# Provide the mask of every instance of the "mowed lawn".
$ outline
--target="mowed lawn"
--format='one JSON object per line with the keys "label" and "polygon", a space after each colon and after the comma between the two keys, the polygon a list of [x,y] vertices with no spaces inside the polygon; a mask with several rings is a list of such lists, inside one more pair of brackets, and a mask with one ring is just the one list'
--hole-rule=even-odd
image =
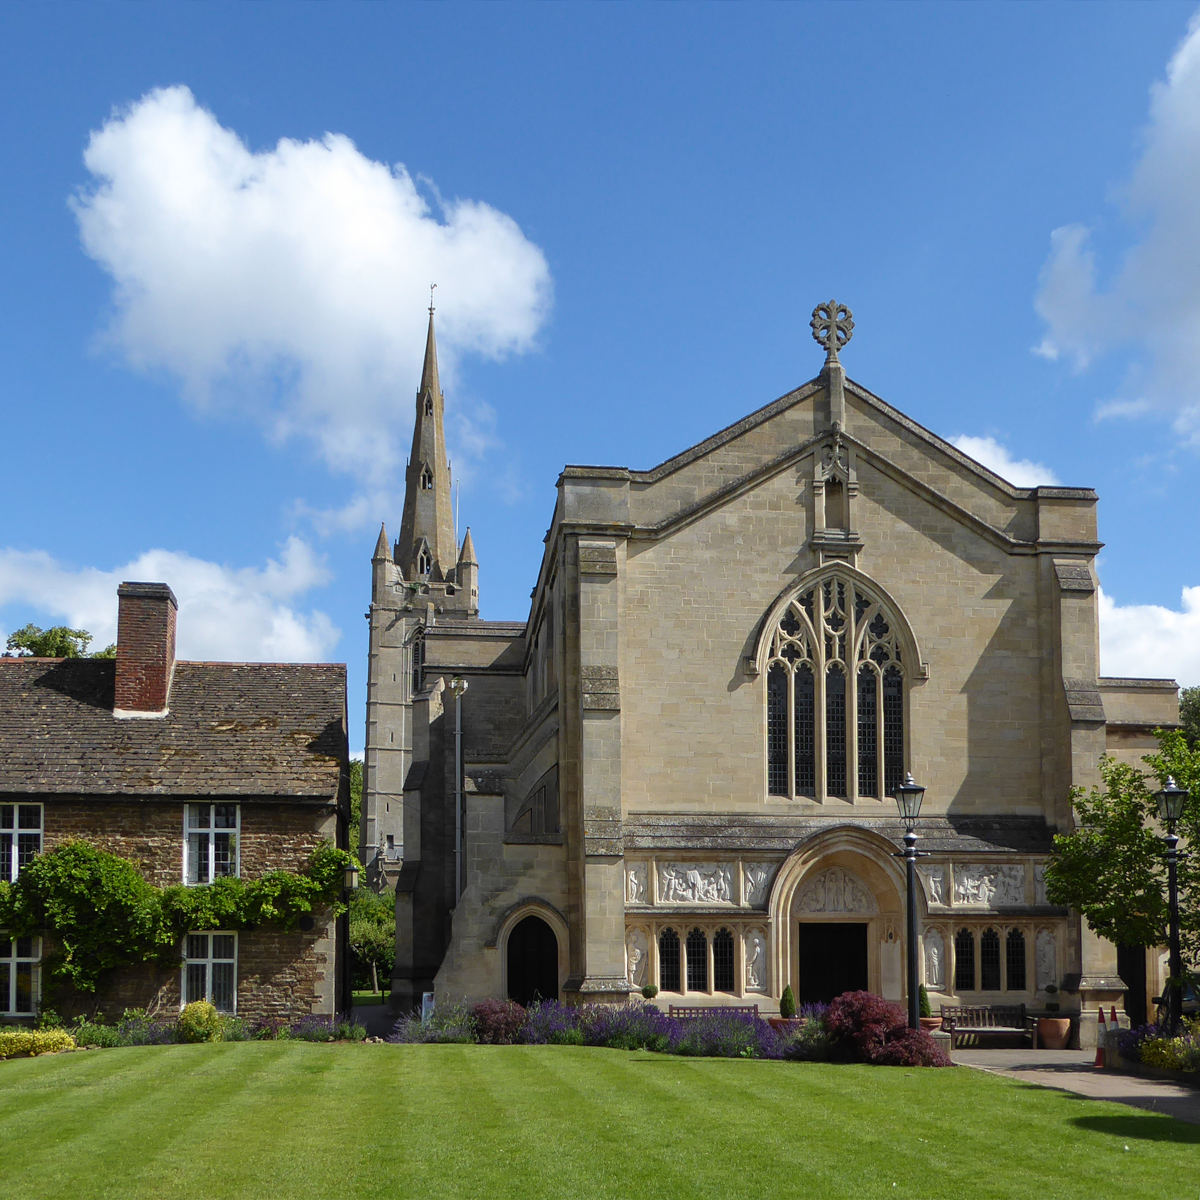
{"label": "mowed lawn", "polygon": [[1099,1103],[974,1072],[682,1058],[590,1048],[334,1045],[270,1042],[91,1051],[0,1063],[0,1195],[6,1200],[121,1200],[215,1197],[413,1200],[448,1198],[555,1200],[844,1197],[1127,1200],[1177,1196],[1200,1167],[1200,1128],[1123,1106]]}

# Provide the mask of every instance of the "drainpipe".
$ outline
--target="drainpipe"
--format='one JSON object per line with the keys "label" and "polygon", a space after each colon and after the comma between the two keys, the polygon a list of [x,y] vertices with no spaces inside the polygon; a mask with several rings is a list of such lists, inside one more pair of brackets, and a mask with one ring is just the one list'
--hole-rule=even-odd
{"label": "drainpipe", "polygon": [[468,687],[467,680],[455,675],[451,680],[449,686],[455,697],[455,883],[454,904],[455,908],[463,889],[463,805],[464,801],[463,788],[464,775],[462,749],[462,712],[461,705],[462,697]]}

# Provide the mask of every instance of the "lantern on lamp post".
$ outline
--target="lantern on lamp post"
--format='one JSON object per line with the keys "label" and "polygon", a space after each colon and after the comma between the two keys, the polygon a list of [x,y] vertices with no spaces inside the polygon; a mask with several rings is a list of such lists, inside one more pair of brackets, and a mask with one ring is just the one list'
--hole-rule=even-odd
{"label": "lantern on lamp post", "polygon": [[894,795],[900,815],[906,826],[902,856],[905,860],[907,893],[906,924],[908,1025],[911,1030],[919,1027],[919,997],[915,867],[918,854],[916,847],[917,835],[914,828],[926,788],[915,782],[911,773],[907,773],[903,783],[896,786]]}
{"label": "lantern on lamp post", "polygon": [[1158,814],[1167,831],[1165,838],[1168,874],[1169,942],[1168,978],[1165,994],[1167,1001],[1167,1036],[1174,1037],[1180,1024],[1183,980],[1183,972],[1180,945],[1177,868],[1178,858],[1178,837],[1175,830],[1189,795],[1188,791],[1177,786],[1173,778],[1168,776],[1162,789],[1155,794]]}

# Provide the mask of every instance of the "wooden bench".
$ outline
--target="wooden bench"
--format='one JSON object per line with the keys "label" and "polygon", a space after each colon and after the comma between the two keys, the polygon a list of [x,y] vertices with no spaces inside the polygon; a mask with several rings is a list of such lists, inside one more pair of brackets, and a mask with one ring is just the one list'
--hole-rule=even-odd
{"label": "wooden bench", "polygon": [[673,1019],[687,1020],[702,1017],[715,1012],[740,1014],[757,1018],[759,1014],[759,1009],[757,1004],[741,1006],[683,1006],[671,1004],[669,1008],[669,1016]]}
{"label": "wooden bench", "polygon": [[982,1044],[983,1040],[1014,1039],[1028,1039],[1030,1047],[1037,1048],[1036,1018],[1027,1015],[1025,1005],[991,1005],[940,1007],[943,1030],[950,1033],[952,1048],[964,1044]]}

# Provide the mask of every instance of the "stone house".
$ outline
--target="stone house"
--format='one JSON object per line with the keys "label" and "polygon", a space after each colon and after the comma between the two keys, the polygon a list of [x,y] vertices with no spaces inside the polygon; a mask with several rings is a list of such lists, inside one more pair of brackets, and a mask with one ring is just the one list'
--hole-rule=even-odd
{"label": "stone house", "polygon": [[[854,325],[845,306],[818,305],[811,324],[827,358],[818,376],[653,469],[565,466],[528,617],[516,624],[478,619],[479,567],[469,532],[457,547],[450,512],[432,311],[399,541],[381,534],[373,557],[363,855],[385,861],[398,887],[395,1004],[407,1009],[423,994],[617,1000],[652,982],[667,1002],[776,1006],[787,984],[803,1002],[860,986],[901,1001],[905,992],[905,886],[894,788],[909,771],[927,788],[920,822],[919,964],[933,1002],[1043,1005],[1058,987],[1069,1011],[1122,1002],[1117,950],[1046,899],[1043,876],[1053,832],[1070,827],[1070,787],[1094,782],[1105,750],[1135,757],[1151,745],[1153,728],[1178,722],[1175,682],[1103,678],[1098,671],[1096,493],[1084,487],[1015,487],[847,377],[839,358]],[[1143,998],[1158,982],[1144,954],[1121,965]]]}
{"label": "stone house", "polygon": [[[345,848],[349,805],[344,665],[191,662],[175,660],[176,597],[163,583],[122,583],[120,589],[116,659],[0,658],[0,871],[10,881],[33,856],[77,838],[133,861],[156,886],[207,883],[231,874],[253,879],[277,869],[301,871],[323,841]],[[97,995],[54,994],[53,1007],[62,1014],[98,1008],[112,1018],[128,1006],[168,1012],[193,999],[208,999],[220,1009],[249,1018],[290,1020],[348,1009],[345,922],[325,909],[303,919],[292,933],[265,924],[251,930],[198,930],[184,937],[178,966],[128,969],[109,979]],[[42,938],[0,937],[0,1015],[31,1016],[43,1002],[41,960],[48,947]]]}

